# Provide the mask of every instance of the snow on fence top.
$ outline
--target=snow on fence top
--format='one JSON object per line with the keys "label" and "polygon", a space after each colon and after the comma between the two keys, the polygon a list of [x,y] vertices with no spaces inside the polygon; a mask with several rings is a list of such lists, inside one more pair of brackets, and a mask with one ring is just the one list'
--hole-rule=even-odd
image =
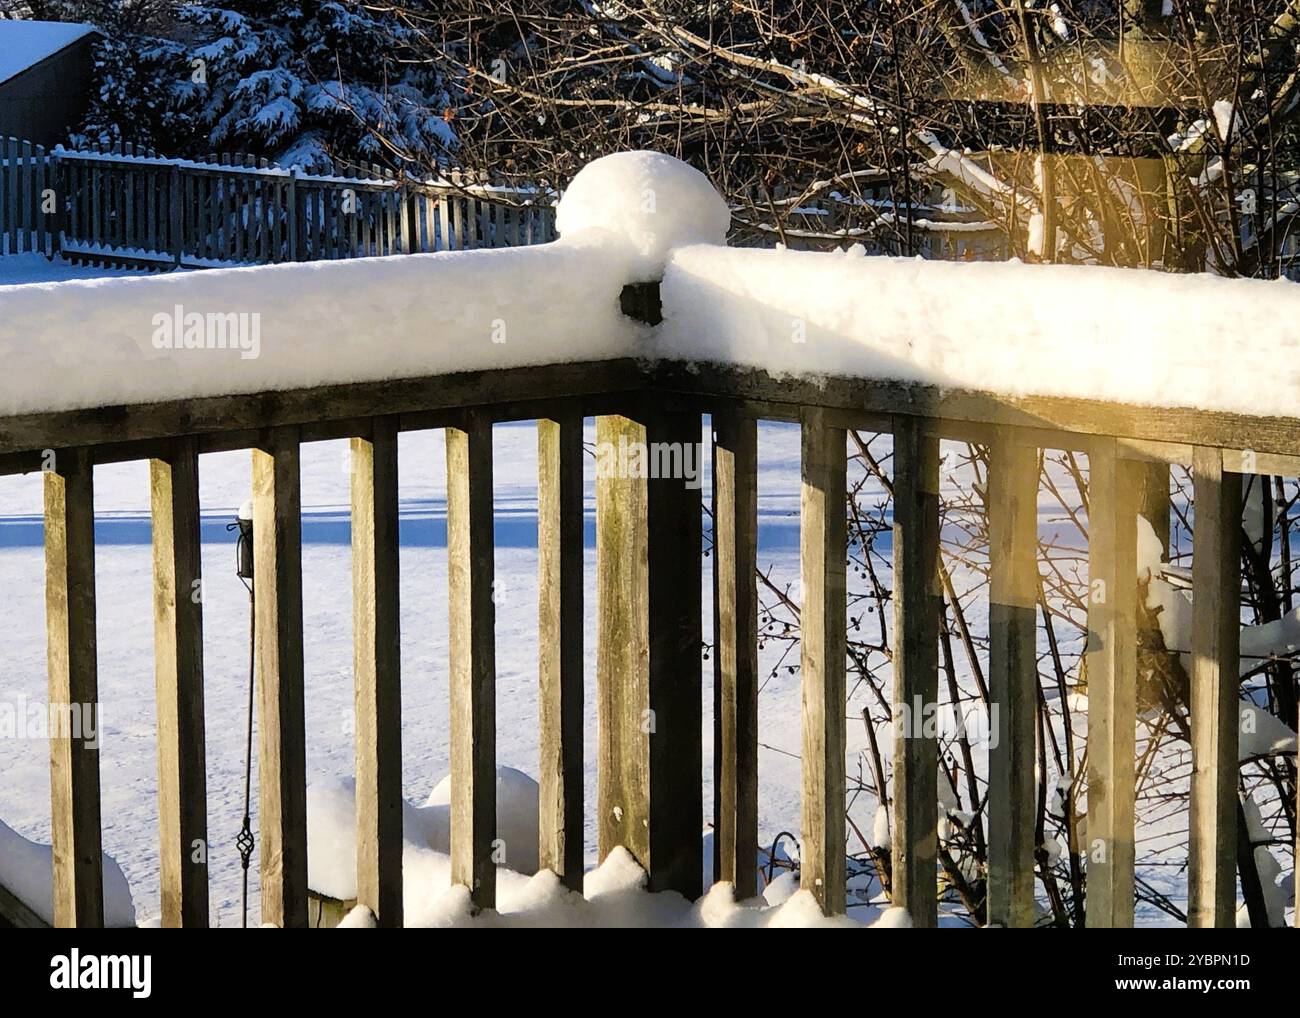
{"label": "snow on fence top", "polygon": [[[777,374],[859,376],[1015,395],[1049,395],[1263,415],[1300,416],[1300,289],[1295,284],[1098,268],[940,262],[864,256],[860,249],[838,254],[725,248],[728,209],[704,176],[679,161],[654,153],[623,153],[590,163],[573,181],[556,211],[560,242],[532,247],[183,273],[153,277],[0,287],[0,415],[631,356],[746,364]],[[661,276],[664,323],[652,332],[620,314],[618,297],[624,284]]]}

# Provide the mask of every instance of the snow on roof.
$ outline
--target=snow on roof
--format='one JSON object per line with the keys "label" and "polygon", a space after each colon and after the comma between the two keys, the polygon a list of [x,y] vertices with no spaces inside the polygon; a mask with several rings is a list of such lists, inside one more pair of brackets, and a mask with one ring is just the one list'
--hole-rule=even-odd
{"label": "snow on roof", "polygon": [[99,32],[90,24],[0,19],[0,83],[10,79],[89,34]]}

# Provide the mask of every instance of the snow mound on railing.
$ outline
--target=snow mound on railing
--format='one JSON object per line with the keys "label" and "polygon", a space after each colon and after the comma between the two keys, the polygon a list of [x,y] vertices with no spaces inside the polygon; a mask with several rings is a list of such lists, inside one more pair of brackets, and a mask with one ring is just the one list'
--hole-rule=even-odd
{"label": "snow mound on railing", "polygon": [[558,234],[569,239],[586,233],[615,238],[636,255],[629,283],[660,279],[667,259],[674,248],[694,244],[724,245],[730,222],[730,210],[704,174],[676,158],[651,151],[634,151],[607,155],[586,165],[574,178],[558,204],[555,223]]}
{"label": "snow mound on railing", "polygon": [[526,247],[172,273],[168,275],[0,287],[0,416],[234,394],[622,357],[632,348],[641,327],[621,314],[618,294],[632,274],[632,256],[618,244],[589,235],[555,243]]}
{"label": "snow mound on railing", "polygon": [[662,286],[664,322],[653,344],[659,357],[761,367],[776,375],[834,375],[913,382],[1014,396],[1056,396],[1261,415],[1300,415],[1300,287],[1294,283],[1095,267],[929,261],[864,255],[861,248],[836,254],[700,246],[675,249],[668,263]]}

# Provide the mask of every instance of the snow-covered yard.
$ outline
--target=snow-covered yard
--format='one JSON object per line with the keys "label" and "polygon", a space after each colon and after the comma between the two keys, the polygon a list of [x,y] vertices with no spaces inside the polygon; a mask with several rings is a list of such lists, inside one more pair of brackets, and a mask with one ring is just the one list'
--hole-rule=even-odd
{"label": "snow-covered yard", "polygon": [[34,283],[53,283],[79,279],[83,280],[124,276],[143,275],[143,270],[134,270],[123,268],[98,268],[36,253],[27,253],[4,256],[0,256],[0,286],[16,285]]}

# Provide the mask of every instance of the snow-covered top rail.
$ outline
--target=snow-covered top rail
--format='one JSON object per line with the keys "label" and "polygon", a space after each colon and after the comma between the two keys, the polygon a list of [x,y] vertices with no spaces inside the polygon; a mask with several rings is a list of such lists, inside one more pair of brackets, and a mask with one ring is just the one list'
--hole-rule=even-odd
{"label": "snow-covered top rail", "polygon": [[673,250],[662,286],[665,321],[654,346],[659,357],[762,368],[776,375],[851,376],[989,392],[1013,397],[1055,396],[1148,406],[1288,417],[1300,415],[1300,286],[1288,281],[1241,280],[1107,268],[867,257],[858,249],[833,254],[694,246]]}
{"label": "snow-covered top rail", "polygon": [[[557,210],[561,241],[543,246],[0,288],[0,352],[9,368],[0,380],[0,416],[613,358],[709,362],[765,369],[770,375],[877,379],[1022,397],[1049,396],[1282,417],[1297,416],[1300,392],[1300,288],[1293,284],[1094,268],[938,262],[838,254],[725,248],[728,208],[700,173],[673,159],[651,153],[625,153],[593,162],[575,178]],[[619,298],[625,284],[661,279],[664,323],[653,330],[620,314]]]}

